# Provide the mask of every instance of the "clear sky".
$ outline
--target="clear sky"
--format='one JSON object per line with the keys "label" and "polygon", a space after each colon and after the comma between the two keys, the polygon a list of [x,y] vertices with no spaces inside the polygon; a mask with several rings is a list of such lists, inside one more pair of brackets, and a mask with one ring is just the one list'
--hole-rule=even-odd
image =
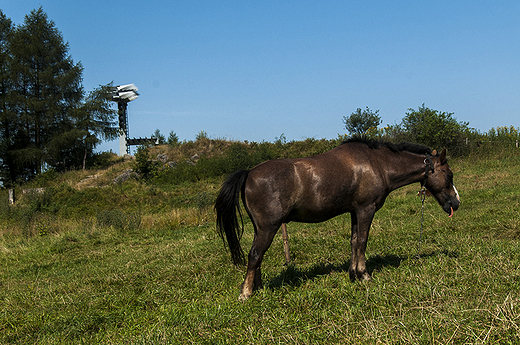
{"label": "clear sky", "polygon": [[[383,121],[382,126],[399,123],[409,108],[416,109],[424,103],[427,108],[454,113],[454,117],[483,132],[498,126],[520,126],[520,0],[356,1],[239,1],[153,0],[145,1],[0,0],[0,9],[16,24],[22,24],[26,14],[41,6],[69,44],[72,58],[84,66],[83,83],[86,92],[112,81],[115,85],[135,83],[141,96],[128,105],[130,137],[149,137],[157,128],[167,137],[172,130],[183,140],[193,140],[202,129],[211,138],[257,141],[273,141],[283,133],[288,140],[334,138],[345,132],[342,118],[359,108],[378,110]],[[118,140],[102,144],[98,149],[119,151]]]}

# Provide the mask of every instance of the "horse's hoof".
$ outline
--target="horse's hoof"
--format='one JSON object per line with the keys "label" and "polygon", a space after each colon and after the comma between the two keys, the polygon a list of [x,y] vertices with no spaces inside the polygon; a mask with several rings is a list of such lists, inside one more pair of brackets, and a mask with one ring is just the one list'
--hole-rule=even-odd
{"label": "horse's hoof", "polygon": [[245,302],[249,297],[250,299],[251,295],[240,294],[239,298],[237,299],[241,302]]}
{"label": "horse's hoof", "polygon": [[369,273],[365,272],[361,274],[355,273],[357,272],[351,271],[353,272],[349,272],[349,274],[351,282],[360,281],[371,281],[372,279],[372,278]]}
{"label": "horse's hoof", "polygon": [[364,274],[363,273],[359,279],[361,281],[371,281],[372,279],[372,278],[366,271]]}
{"label": "horse's hoof", "polygon": [[357,280],[357,276],[355,271],[351,269],[349,269],[349,274],[350,280],[351,282],[355,282]]}

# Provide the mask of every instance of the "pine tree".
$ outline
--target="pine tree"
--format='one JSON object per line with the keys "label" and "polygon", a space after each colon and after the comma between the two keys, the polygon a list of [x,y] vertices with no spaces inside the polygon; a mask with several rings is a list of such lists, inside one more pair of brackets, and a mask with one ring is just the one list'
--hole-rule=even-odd
{"label": "pine tree", "polygon": [[9,105],[9,99],[12,89],[12,85],[9,74],[10,72],[10,61],[9,38],[12,33],[13,27],[11,20],[5,16],[0,9],[0,178],[4,181],[9,181],[16,177],[15,167],[8,155],[8,151],[12,144],[11,135],[14,131],[13,127],[17,121],[14,113]]}
{"label": "pine tree", "polygon": [[[73,130],[65,133],[57,138],[64,137],[75,143],[75,152],[70,152],[70,157],[75,157],[74,166],[78,167],[81,166],[83,170],[86,168],[86,159],[93,155],[93,149],[103,140],[111,140],[117,138],[119,131],[117,120],[117,111],[113,109],[110,97],[112,89],[112,84],[102,85],[90,92],[80,107],[74,110],[71,114],[73,118],[75,126]],[[57,146],[61,148],[61,155],[65,154],[62,144]],[[70,144],[66,147],[72,147]]]}
{"label": "pine tree", "polygon": [[119,133],[119,126],[117,120],[117,111],[112,107],[111,94],[113,87],[112,83],[105,85],[101,85],[96,89],[90,92],[81,108],[81,115],[77,120],[77,127],[85,131],[84,146],[85,150],[85,154],[83,158],[83,169],[85,169],[87,154],[92,154],[93,149],[104,140],[112,140],[118,137]]}
{"label": "pine tree", "polygon": [[16,26],[0,11],[0,180],[4,187],[28,180],[45,169],[51,168],[59,171],[72,168],[86,167],[87,160],[94,155],[93,150],[101,141],[114,139],[118,134],[116,110],[112,109],[109,97],[113,85],[103,85],[89,93],[86,97],[82,86],[82,67],[80,63],[74,63],[68,52],[68,45],[53,23],[40,7],[26,16],[23,25]]}
{"label": "pine tree", "polygon": [[62,35],[40,7],[25,17],[24,24],[14,30],[10,43],[10,52],[12,57],[11,70],[11,78],[14,84],[15,95],[14,99],[18,120],[17,136],[21,142],[11,153],[15,156],[15,163],[23,166],[25,171],[23,178],[31,177],[35,174],[40,173],[46,161],[50,158],[46,147],[56,136],[74,130],[74,124],[69,112],[78,107],[83,95],[82,82],[82,67],[80,63],[74,64],[68,53],[68,44],[64,42]]}

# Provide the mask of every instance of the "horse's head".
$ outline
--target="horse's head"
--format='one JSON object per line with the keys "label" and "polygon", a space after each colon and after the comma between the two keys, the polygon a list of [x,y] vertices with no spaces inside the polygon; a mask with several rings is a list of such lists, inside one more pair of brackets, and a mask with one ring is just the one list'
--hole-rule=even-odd
{"label": "horse's head", "polygon": [[446,155],[446,149],[444,149],[439,156],[434,150],[431,157],[429,156],[425,159],[426,169],[426,177],[424,185],[436,199],[446,213],[448,213],[450,217],[453,215],[453,211],[457,210],[461,201],[453,182],[453,174],[447,162]]}

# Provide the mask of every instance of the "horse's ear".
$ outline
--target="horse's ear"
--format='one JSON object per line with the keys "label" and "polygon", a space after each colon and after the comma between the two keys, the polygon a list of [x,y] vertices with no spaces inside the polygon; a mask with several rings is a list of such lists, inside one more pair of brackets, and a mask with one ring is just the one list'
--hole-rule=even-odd
{"label": "horse's ear", "polygon": [[445,164],[447,162],[446,155],[446,148],[444,148],[441,153],[440,156],[440,162],[441,164]]}
{"label": "horse's ear", "polygon": [[437,151],[434,149],[432,153],[432,156],[436,156],[437,155]]}

